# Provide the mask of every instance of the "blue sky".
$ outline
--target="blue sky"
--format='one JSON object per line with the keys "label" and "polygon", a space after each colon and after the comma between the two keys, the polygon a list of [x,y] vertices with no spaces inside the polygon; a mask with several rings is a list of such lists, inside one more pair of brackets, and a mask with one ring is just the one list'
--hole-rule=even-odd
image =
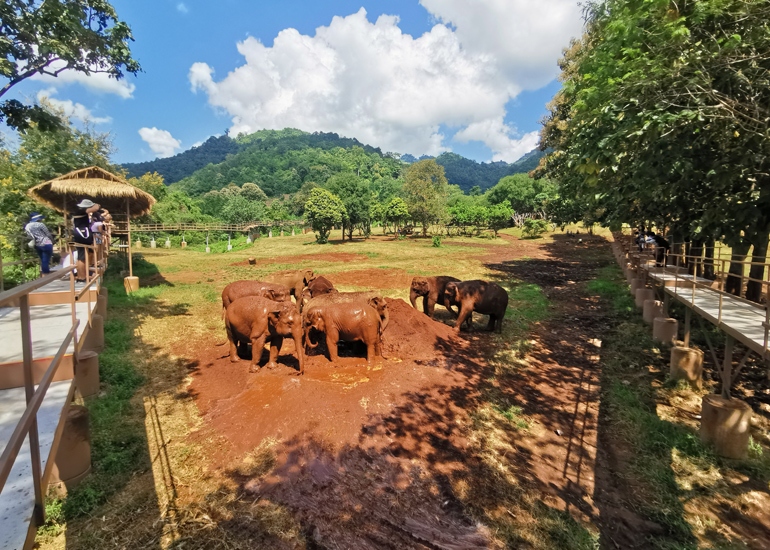
{"label": "blue sky", "polygon": [[309,131],[335,131],[389,151],[419,155],[451,150],[480,161],[501,160],[512,161],[533,148],[545,105],[558,89],[556,62],[562,49],[581,31],[580,10],[573,0],[445,0],[337,1],[156,0],[112,0],[119,15],[134,31],[133,53],[144,71],[117,84],[101,78],[36,79],[17,86],[14,95],[31,100],[44,96],[76,117],[89,116],[96,131],[111,132],[116,149],[114,162],[137,162],[178,153],[216,134],[250,132],[265,127],[297,127]]}

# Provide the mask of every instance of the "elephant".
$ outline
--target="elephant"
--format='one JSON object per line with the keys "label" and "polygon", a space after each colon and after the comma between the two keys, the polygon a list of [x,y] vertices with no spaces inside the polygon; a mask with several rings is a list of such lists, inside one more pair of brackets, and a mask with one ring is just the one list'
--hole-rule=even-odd
{"label": "elephant", "polygon": [[348,341],[361,341],[367,346],[367,361],[370,365],[372,360],[378,356],[382,356],[382,346],[381,342],[382,328],[382,320],[379,314],[373,307],[361,302],[330,302],[321,304],[315,304],[306,308],[303,318],[306,345],[312,348],[317,347],[317,343],[313,343],[309,333],[312,328],[325,333],[329,359],[333,362],[338,361],[338,344],[339,340]]}
{"label": "elephant", "polygon": [[232,302],[226,307],[225,323],[230,349],[230,362],[238,362],[237,343],[252,343],[252,356],[250,372],[257,372],[265,341],[270,340],[270,357],[267,366],[273,369],[277,364],[277,359],[285,336],[294,339],[299,367],[299,375],[304,374],[304,349],[302,343],[302,320],[294,305],[289,302],[276,302],[259,296],[246,296]]}
{"label": "elephant", "polygon": [[238,299],[247,296],[257,296],[278,302],[289,301],[291,300],[289,289],[285,286],[276,284],[250,280],[240,280],[229,284],[222,290],[223,318],[228,305]]}
{"label": "elephant", "polygon": [[333,283],[326,278],[320,275],[316,275],[308,282],[308,286],[302,291],[302,303],[304,304],[312,298],[324,294],[336,293],[339,291],[334,287]]}
{"label": "elephant", "polygon": [[423,296],[423,310],[425,314],[432,318],[434,312],[434,308],[437,303],[443,303],[444,307],[456,318],[458,314],[451,308],[451,304],[446,300],[445,291],[446,284],[449,282],[461,282],[457,278],[449,276],[434,276],[432,277],[414,277],[411,284],[410,295],[410,300],[413,307],[417,310],[417,298]]}
{"label": "elephant", "polygon": [[303,290],[312,279],[314,275],[313,270],[309,269],[301,270],[282,272],[272,274],[266,278],[270,282],[280,284],[288,287],[298,304],[301,300]]}
{"label": "elephant", "polygon": [[382,332],[386,329],[389,323],[389,313],[386,301],[384,297],[376,292],[366,291],[361,292],[340,292],[325,294],[311,298],[304,306],[303,311],[310,306],[328,303],[349,303],[353,302],[364,303],[374,308],[380,316],[382,323]]}
{"label": "elephant", "polygon": [[504,289],[495,283],[479,280],[457,282],[447,282],[445,290],[445,295],[451,304],[458,304],[460,311],[455,326],[455,331],[459,332],[462,325],[470,316],[471,320],[473,311],[490,316],[487,330],[497,330],[498,333],[502,332],[502,323],[508,303],[508,294]]}

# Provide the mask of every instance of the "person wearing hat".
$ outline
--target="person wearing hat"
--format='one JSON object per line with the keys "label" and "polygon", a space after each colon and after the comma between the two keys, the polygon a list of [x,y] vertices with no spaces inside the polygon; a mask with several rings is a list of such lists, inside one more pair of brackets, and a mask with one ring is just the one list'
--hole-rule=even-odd
{"label": "person wearing hat", "polygon": [[31,239],[30,244],[33,245],[40,259],[41,273],[46,274],[50,273],[50,261],[53,251],[53,238],[49,230],[43,222],[44,216],[37,212],[33,212],[30,216],[30,221],[26,224],[24,229]]}
{"label": "person wearing hat", "polygon": [[[92,245],[94,241],[91,227],[90,214],[99,210],[101,206],[88,199],[82,199],[77,205],[78,211],[72,215],[73,227],[73,239],[77,244]],[[85,282],[87,277],[85,260],[87,251],[84,247],[77,247],[76,250],[77,281]]]}

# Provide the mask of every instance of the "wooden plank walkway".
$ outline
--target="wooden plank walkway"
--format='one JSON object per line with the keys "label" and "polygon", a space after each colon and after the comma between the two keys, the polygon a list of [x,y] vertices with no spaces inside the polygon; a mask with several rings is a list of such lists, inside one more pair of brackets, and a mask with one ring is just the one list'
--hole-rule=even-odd
{"label": "wooden plank walkway", "polygon": [[[691,275],[675,274],[674,269],[648,268],[647,275],[654,281],[663,286],[665,292],[677,300],[762,357],[770,359],[767,347],[765,321],[766,323],[766,305],[751,303],[734,296],[708,287],[713,282],[707,279],[695,278]],[[693,289],[693,279],[696,285]]]}
{"label": "wooden plank walkway", "polygon": [[[28,436],[14,462],[6,484],[0,491],[0,550],[18,550],[24,548],[32,524],[35,501],[29,442]],[[30,322],[33,358],[35,362],[42,361],[47,365],[59,349],[72,326],[72,306],[69,302],[62,304],[39,305],[30,307]],[[45,472],[49,461],[53,456],[55,443],[64,421],[63,413],[68,409],[74,392],[74,378],[52,382],[38,411],[37,416],[41,463],[41,471]],[[0,369],[18,368],[23,361],[20,311],[19,307],[0,307]],[[14,387],[0,390],[0,453],[5,449],[27,406],[24,387]],[[76,316],[80,321],[77,331],[78,339],[82,336],[88,323],[88,318],[97,305],[95,300],[89,301],[87,292],[75,306]],[[56,280],[34,291],[29,295],[31,301],[35,298],[49,300],[52,293],[61,292],[70,293],[70,281]],[[68,356],[74,353],[73,343],[69,345]],[[76,292],[82,290],[83,284],[76,284]]]}

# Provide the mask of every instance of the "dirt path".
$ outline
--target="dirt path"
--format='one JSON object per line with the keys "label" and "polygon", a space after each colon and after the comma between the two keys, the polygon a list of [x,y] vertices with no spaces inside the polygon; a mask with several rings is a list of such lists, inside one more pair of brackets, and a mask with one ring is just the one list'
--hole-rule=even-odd
{"label": "dirt path", "polygon": [[[551,510],[567,512],[589,527],[598,517],[593,499],[598,407],[598,355],[601,336],[606,329],[597,302],[586,295],[583,283],[610,260],[605,240],[585,238],[581,245],[563,238],[545,246],[522,241],[519,248],[480,247],[477,251],[495,280],[538,284],[550,301],[549,316],[527,336],[529,350],[519,370],[499,377],[493,356],[511,345],[479,329],[456,338],[447,324],[432,321],[401,300],[391,301],[391,323],[384,335],[386,362],[369,366],[351,350],[334,367],[320,354],[308,358],[305,377],[294,377],[294,359],[284,354],[280,368],[249,375],[246,363],[230,363],[223,348],[212,348],[209,341],[176,353],[198,357],[189,391],[205,420],[202,428],[191,437],[205,445],[213,468],[240,483],[245,498],[285,505],[302,525],[307,538],[315,548],[485,548],[527,544],[514,533],[502,538],[477,521],[496,522],[495,505],[515,517],[508,504],[511,495],[532,495]],[[501,475],[488,456],[491,443],[482,441],[477,424],[484,410],[519,407],[530,428],[500,430],[496,445],[506,445],[504,469],[515,475]],[[243,457],[270,440],[277,455],[268,472],[243,473]]]}

